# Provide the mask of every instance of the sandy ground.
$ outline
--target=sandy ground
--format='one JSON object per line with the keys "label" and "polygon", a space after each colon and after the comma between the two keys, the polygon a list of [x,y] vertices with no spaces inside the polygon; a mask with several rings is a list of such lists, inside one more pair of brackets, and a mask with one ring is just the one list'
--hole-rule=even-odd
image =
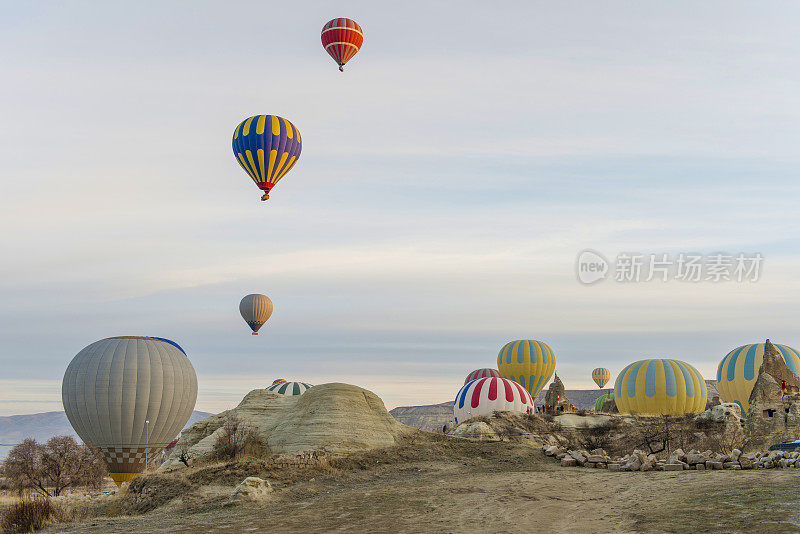
{"label": "sandy ground", "polygon": [[533,531],[572,532],[800,532],[800,495],[795,489],[800,478],[800,470],[616,473],[598,469],[562,468],[533,448],[500,443],[484,445],[468,458],[445,458],[435,461],[400,462],[285,484],[276,481],[272,498],[262,504],[230,507],[220,504],[231,488],[209,485],[197,490],[208,499],[205,504],[192,504],[179,499],[144,516],[95,519],[74,524],[50,526],[45,532],[194,532],[221,533],[246,532],[472,532],[479,531],[506,532]]}

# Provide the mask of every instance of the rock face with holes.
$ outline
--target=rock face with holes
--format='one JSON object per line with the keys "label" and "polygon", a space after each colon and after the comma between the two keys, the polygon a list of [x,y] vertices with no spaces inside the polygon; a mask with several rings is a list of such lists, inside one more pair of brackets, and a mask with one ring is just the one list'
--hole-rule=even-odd
{"label": "rock face with holes", "polygon": [[800,438],[800,397],[797,392],[800,385],[800,379],[789,370],[781,354],[768,339],[765,344],[763,361],[749,399],[749,408],[745,421],[745,428],[752,438],[765,442],[790,441]]}
{"label": "rock face with holes", "polygon": [[398,422],[389,414],[380,398],[372,392],[352,385],[333,383],[314,386],[300,396],[283,396],[261,389],[250,391],[237,407],[199,422],[185,430],[170,456],[160,469],[183,467],[180,458],[182,452],[189,462],[212,452],[225,421],[232,416],[255,429],[261,443],[273,454],[292,454],[302,451],[324,450],[328,453],[337,454],[386,447],[398,444],[402,438],[415,430]]}

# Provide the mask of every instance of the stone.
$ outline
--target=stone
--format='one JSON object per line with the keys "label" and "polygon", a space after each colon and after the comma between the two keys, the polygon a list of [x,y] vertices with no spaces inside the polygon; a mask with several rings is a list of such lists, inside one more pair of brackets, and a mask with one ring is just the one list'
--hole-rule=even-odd
{"label": "stone", "polygon": [[706,467],[704,463],[699,463],[695,465],[695,469],[698,470],[706,470]]}
{"label": "stone", "polygon": [[582,452],[573,450],[571,451],[567,451],[568,455],[575,459],[578,465],[583,466],[586,462],[587,461],[585,456],[584,456]]}
{"label": "stone", "polygon": [[663,470],[666,471],[683,471],[684,467],[683,468],[683,464],[677,463],[665,463],[667,464],[663,464]]}
{"label": "stone", "polygon": [[586,461],[592,463],[598,463],[606,461],[606,457],[601,455],[600,455],[590,454],[586,460]]}
{"label": "stone", "polygon": [[569,456],[565,456],[561,461],[561,466],[564,467],[574,467],[578,465],[578,461],[573,458]]}
{"label": "stone", "polygon": [[675,463],[678,461],[685,461],[686,455],[683,450],[679,448],[674,451],[670,454],[668,459],[668,463]]}
{"label": "stone", "polygon": [[711,468],[715,470],[722,470],[723,468],[723,463],[718,461],[712,461],[711,464]]}
{"label": "stone", "polygon": [[724,462],[723,464],[723,468],[726,469],[731,469],[735,467],[733,466],[736,466],[740,468],[739,464],[734,462]]}
{"label": "stone", "polygon": [[753,467],[753,460],[752,460],[744,455],[743,455],[739,457],[739,463],[742,469],[752,469]]}
{"label": "stone", "polygon": [[635,471],[640,469],[642,463],[638,456],[633,456],[623,467],[627,470]]}
{"label": "stone", "polygon": [[620,463],[608,463],[607,466],[609,471],[620,471],[622,467]]}
{"label": "stone", "polygon": [[703,464],[709,459],[704,453],[694,452],[695,453],[690,453],[686,455],[686,463],[690,465]]}
{"label": "stone", "polygon": [[271,486],[269,482],[257,477],[248,477],[234,489],[229,498],[229,502],[241,502],[245,501],[254,502],[265,500],[269,495],[272,490]]}
{"label": "stone", "polygon": [[731,456],[733,460],[734,461],[738,461],[742,454],[742,453],[739,449],[735,449],[731,452]]}
{"label": "stone", "polygon": [[543,450],[546,456],[555,456],[559,450],[559,447],[555,445],[552,445]]}

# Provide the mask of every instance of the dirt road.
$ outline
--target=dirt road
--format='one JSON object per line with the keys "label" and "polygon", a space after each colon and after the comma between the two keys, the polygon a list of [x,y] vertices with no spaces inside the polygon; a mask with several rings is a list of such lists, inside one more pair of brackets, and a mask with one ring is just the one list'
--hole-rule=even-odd
{"label": "dirt road", "polygon": [[369,468],[287,484],[276,483],[272,499],[258,506],[230,507],[221,503],[231,487],[204,486],[194,493],[205,495],[206,500],[179,499],[145,516],[111,519],[105,518],[74,524],[51,527],[47,532],[197,532],[218,533],[249,532],[488,532],[753,532],[800,532],[800,497],[795,489],[800,478],[800,470],[614,473],[599,469],[561,468],[534,449],[501,443],[484,444],[469,457],[391,463]]}

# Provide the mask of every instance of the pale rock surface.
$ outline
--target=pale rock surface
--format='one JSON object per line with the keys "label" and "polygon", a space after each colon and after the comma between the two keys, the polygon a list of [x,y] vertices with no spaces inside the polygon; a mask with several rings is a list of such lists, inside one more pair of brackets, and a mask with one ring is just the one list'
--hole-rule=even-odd
{"label": "pale rock surface", "polygon": [[232,491],[229,500],[232,502],[239,502],[246,501],[253,502],[265,500],[268,496],[272,489],[269,482],[257,477],[248,477]]}
{"label": "pale rock surface", "polygon": [[486,423],[482,421],[468,421],[459,425],[452,431],[452,435],[477,439],[494,440],[499,440],[498,434]]}
{"label": "pale rock surface", "polygon": [[211,452],[222,427],[229,416],[235,416],[255,429],[260,440],[273,454],[288,454],[304,451],[325,449],[328,453],[337,454],[393,446],[415,430],[398,422],[389,414],[380,398],[370,391],[349,384],[332,383],[315,386],[299,396],[284,396],[259,388],[247,394],[237,407],[197,422],[182,432],[181,437],[170,456],[159,469],[184,467],[178,458],[182,450],[186,449],[190,461]]}

